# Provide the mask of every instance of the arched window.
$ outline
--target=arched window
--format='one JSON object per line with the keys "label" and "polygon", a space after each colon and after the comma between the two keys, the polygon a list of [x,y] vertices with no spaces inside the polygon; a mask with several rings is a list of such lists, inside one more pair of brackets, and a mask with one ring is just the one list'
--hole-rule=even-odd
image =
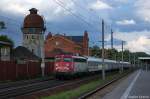
{"label": "arched window", "polygon": [[32,39],[35,39],[34,36],[35,35],[32,35]]}
{"label": "arched window", "polygon": [[26,37],[28,40],[28,35]]}

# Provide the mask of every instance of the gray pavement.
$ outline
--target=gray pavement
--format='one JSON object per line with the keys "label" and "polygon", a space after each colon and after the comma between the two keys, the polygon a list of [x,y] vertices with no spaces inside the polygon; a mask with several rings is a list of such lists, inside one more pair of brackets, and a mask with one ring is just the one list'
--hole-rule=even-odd
{"label": "gray pavement", "polygon": [[125,79],[109,93],[104,96],[103,99],[150,99],[150,71],[139,70],[135,72]]}

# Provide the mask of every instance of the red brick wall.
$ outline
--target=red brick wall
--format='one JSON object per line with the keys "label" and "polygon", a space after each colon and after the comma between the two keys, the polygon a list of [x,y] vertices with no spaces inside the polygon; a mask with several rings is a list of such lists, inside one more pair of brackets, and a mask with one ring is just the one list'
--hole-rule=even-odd
{"label": "red brick wall", "polygon": [[[75,53],[73,54],[78,53],[82,55],[83,54],[82,51],[82,47],[71,41],[66,39],[62,36],[53,36],[52,38],[45,41],[45,52],[50,52],[54,50],[55,49],[60,49],[66,52]],[[56,43],[57,41],[57,45]]]}

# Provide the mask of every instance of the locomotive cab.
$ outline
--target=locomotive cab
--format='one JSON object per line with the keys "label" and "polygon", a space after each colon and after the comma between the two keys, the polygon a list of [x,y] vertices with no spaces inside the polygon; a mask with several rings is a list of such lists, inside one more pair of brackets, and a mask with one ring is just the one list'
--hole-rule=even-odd
{"label": "locomotive cab", "polygon": [[55,63],[54,70],[56,77],[61,77],[66,78],[67,76],[72,77],[83,74],[84,73],[88,71],[87,64],[87,59],[84,57],[79,56],[67,55],[57,55],[55,58]]}
{"label": "locomotive cab", "polygon": [[60,56],[56,56],[55,59],[55,66],[54,71],[57,72],[72,72],[73,70],[73,58],[72,60],[71,56],[70,56],[58,55]]}

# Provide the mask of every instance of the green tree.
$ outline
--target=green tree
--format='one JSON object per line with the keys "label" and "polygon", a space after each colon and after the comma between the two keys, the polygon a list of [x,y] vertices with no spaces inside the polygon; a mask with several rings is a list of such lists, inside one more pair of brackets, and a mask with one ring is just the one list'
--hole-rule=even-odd
{"label": "green tree", "polygon": [[91,56],[100,57],[101,56],[101,52],[100,48],[96,45],[90,48],[91,52]]}
{"label": "green tree", "polygon": [[11,40],[8,36],[4,35],[0,35],[0,41],[8,42],[9,43],[13,46],[14,46],[14,41],[13,43],[12,38]]}
{"label": "green tree", "polygon": [[[138,57],[150,57],[150,55],[149,55],[144,52],[134,52],[136,53],[131,52],[128,50],[124,50],[123,55],[124,61],[129,62],[129,55],[130,57],[130,61],[133,65],[134,61],[134,57],[135,58],[135,62],[137,65],[138,61]],[[122,61],[122,51],[118,51],[115,49],[107,49],[103,50],[105,51],[105,58],[113,60]],[[90,48],[91,52],[91,56],[98,57],[102,58],[101,57],[102,53],[102,49],[101,49],[97,46],[96,45]]]}

